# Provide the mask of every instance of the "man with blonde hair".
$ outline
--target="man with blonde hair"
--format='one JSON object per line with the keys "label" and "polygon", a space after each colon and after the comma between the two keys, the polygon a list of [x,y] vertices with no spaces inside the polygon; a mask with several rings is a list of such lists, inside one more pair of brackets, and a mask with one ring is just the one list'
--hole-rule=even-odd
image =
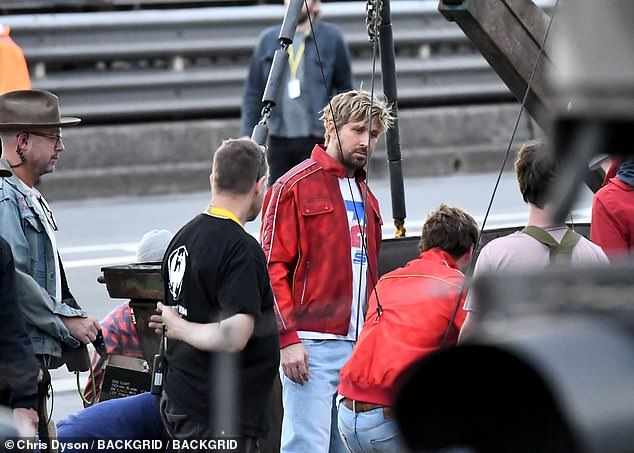
{"label": "man with blonde hair", "polygon": [[337,433],[335,399],[340,369],[349,357],[363,323],[368,294],[377,279],[378,252],[381,240],[381,219],[377,200],[366,185],[364,168],[373,152],[379,136],[392,125],[393,119],[387,104],[363,91],[349,91],[335,96],[321,112],[325,130],[325,145],[314,147],[311,157],[287,172],[268,190],[264,203],[261,235],[275,298],[275,307],[280,335],[282,378],[282,397],[284,409],[281,452],[332,451],[346,451]]}

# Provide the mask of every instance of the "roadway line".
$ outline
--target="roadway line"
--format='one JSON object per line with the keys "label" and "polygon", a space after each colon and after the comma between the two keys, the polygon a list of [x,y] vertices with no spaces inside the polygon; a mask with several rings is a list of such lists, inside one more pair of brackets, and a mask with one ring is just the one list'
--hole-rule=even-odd
{"label": "roadway line", "polygon": [[[77,259],[64,259],[64,266],[69,269],[76,268],[125,264],[133,263],[136,259],[135,255],[121,255],[97,258]],[[124,243],[101,244],[64,247],[60,248],[61,256],[73,254],[99,252],[116,251],[135,252],[138,243],[134,242],[128,242]],[[511,213],[490,215],[487,220],[487,228],[500,228],[524,225],[527,219],[527,212],[521,212],[519,213]],[[415,236],[420,234],[424,220],[410,221],[406,223],[406,227],[410,234]],[[583,209],[573,212],[573,219],[576,222],[588,222],[591,215],[591,209]],[[394,234],[394,229],[386,218],[386,223],[384,226],[383,238],[392,238]],[[478,216],[474,219],[481,225],[485,216]]]}

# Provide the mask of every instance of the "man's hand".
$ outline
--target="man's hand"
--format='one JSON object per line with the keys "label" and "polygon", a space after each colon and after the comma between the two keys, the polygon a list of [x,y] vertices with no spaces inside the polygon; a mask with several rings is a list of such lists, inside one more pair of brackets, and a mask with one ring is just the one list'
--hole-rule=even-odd
{"label": "man's hand", "polygon": [[302,385],[309,380],[308,354],[301,342],[287,346],[281,350],[281,364],[283,372],[289,379],[298,384]]}
{"label": "man's hand", "polygon": [[37,431],[39,419],[38,420],[38,415],[35,409],[27,408],[15,408],[13,411],[14,420],[18,427],[19,431],[23,435],[30,436],[34,435]]}
{"label": "man's hand", "polygon": [[62,316],[61,319],[73,337],[83,344],[87,344],[95,340],[100,329],[100,325],[96,318],[90,317],[82,318],[84,317],[66,317]]}
{"label": "man's hand", "polygon": [[150,317],[150,321],[148,325],[150,328],[154,329],[156,334],[161,335],[165,331],[166,338],[180,339],[177,334],[180,326],[179,321],[182,319],[174,308],[158,302],[156,308],[157,314],[155,314]]}

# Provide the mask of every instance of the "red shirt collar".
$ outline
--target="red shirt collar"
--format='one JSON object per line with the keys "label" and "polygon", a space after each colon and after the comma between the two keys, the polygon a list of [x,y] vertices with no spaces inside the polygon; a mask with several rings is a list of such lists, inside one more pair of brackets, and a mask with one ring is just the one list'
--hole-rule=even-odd
{"label": "red shirt collar", "polygon": [[[322,145],[315,145],[315,146],[311,154],[311,158],[320,164],[325,171],[336,174],[338,178],[342,178],[346,177],[345,168],[342,164],[330,156],[325,150]],[[367,173],[362,169],[358,169],[355,173],[355,179],[364,181]]]}
{"label": "red shirt collar", "polygon": [[419,256],[420,259],[425,259],[437,261],[442,261],[446,262],[449,267],[457,270],[461,271],[456,261],[450,254],[445,251],[441,249],[436,247],[437,248],[432,248],[422,252]]}

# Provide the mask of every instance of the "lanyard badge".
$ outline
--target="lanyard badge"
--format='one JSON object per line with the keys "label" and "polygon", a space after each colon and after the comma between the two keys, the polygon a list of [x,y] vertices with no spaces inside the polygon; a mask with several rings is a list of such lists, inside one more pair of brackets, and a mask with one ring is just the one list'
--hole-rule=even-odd
{"label": "lanyard badge", "polygon": [[300,81],[298,77],[298,73],[301,62],[304,55],[306,38],[311,30],[308,28],[304,34],[304,38],[297,48],[297,53],[295,53],[293,44],[291,44],[288,49],[289,55],[290,76],[287,87],[288,91],[288,95],[290,99],[295,99],[299,97],[301,93]]}

